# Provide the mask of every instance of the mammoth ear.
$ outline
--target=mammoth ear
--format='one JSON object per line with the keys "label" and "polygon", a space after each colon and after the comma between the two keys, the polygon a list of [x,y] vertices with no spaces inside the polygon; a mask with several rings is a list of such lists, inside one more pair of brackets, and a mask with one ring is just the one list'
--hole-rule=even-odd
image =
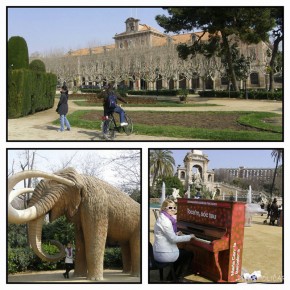
{"label": "mammoth ear", "polygon": [[68,209],[68,214],[70,217],[74,216],[77,212],[82,199],[82,196],[83,186],[78,183],[77,182],[73,188],[75,189],[72,191],[72,195],[70,198]]}

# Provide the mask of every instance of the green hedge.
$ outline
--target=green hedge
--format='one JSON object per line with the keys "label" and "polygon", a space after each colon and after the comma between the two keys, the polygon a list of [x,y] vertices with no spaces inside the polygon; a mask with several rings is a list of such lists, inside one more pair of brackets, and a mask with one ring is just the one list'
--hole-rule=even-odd
{"label": "green hedge", "polygon": [[8,105],[8,118],[16,118],[20,117],[53,107],[54,104],[55,90],[57,82],[57,78],[56,75],[49,73],[36,72],[31,70],[23,69],[16,70],[8,69],[8,97],[7,101]]}
{"label": "green hedge", "polygon": [[188,89],[188,90],[183,89],[179,89],[171,90],[162,89],[160,90],[146,90],[134,91],[130,90],[126,92],[130,95],[152,95],[157,96],[155,95],[166,96],[175,96],[187,94],[193,94],[196,92],[192,89]]}
{"label": "green hedge", "polygon": [[[51,262],[53,263],[43,261],[35,255],[30,247],[22,248],[12,248],[8,247],[7,262],[8,274],[11,274],[19,272],[32,271],[42,271],[51,270],[64,269],[64,259],[57,262]],[[122,268],[122,262],[121,249],[118,247],[114,248],[105,248],[104,267],[107,268]],[[49,254],[54,255],[58,250],[54,245],[42,244],[44,250]]]}
{"label": "green hedge", "polygon": [[46,72],[46,68],[44,62],[38,59],[36,59],[32,61],[29,65],[29,69],[34,71],[37,72],[41,72],[45,73]]}
{"label": "green hedge", "polygon": [[[283,92],[279,90],[272,92],[268,92],[265,90],[250,90],[248,91],[247,92],[248,96],[247,97],[248,99],[252,99],[263,100],[261,99],[268,100],[277,100],[282,101],[283,99]],[[246,96],[245,91],[241,90],[242,91],[230,91],[232,92],[226,91],[218,91],[212,90],[210,91],[200,91],[199,93],[200,97],[213,98],[244,98],[245,100]]]}

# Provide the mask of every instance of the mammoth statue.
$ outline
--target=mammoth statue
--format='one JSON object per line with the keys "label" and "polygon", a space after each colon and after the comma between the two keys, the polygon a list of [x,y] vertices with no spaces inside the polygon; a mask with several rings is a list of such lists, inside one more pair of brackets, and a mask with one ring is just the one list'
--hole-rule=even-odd
{"label": "mammoth statue", "polygon": [[[109,184],[97,178],[80,174],[74,168],[68,168],[52,174],[39,171],[24,171],[16,174],[8,179],[8,223],[28,223],[28,236],[30,244],[35,254],[45,261],[56,261],[64,257],[65,253],[63,245],[57,241],[52,241],[59,249],[59,253],[51,256],[42,250],[41,238],[42,234],[42,226],[45,215],[48,214],[51,222],[64,214],[75,226],[75,240],[76,244],[75,255],[75,268],[74,275],[85,277],[91,280],[103,280],[103,265],[106,240],[108,238],[119,242],[122,251],[123,271],[134,276],[140,276],[140,205],[127,195]],[[12,200],[17,196],[28,191],[34,192],[26,209],[22,210],[15,209],[11,204]],[[34,189],[13,189],[17,183],[25,179],[39,177],[43,178]]]}

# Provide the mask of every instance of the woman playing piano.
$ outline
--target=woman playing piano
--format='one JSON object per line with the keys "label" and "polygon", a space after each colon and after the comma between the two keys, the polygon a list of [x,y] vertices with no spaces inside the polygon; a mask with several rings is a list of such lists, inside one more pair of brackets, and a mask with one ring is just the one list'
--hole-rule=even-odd
{"label": "woman playing piano", "polygon": [[162,204],[161,207],[160,215],[155,224],[154,229],[154,237],[153,252],[155,260],[159,262],[175,262],[174,267],[176,276],[179,281],[182,281],[183,277],[187,274],[192,257],[192,253],[178,248],[176,244],[180,242],[187,242],[196,236],[192,235],[194,234],[186,235],[179,231],[177,231],[176,218],[176,207],[175,203],[171,200],[166,199]]}

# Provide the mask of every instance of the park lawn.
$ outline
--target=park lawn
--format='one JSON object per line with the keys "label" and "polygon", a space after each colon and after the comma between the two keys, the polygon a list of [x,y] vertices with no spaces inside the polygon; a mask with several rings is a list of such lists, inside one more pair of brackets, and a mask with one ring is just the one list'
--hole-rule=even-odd
{"label": "park lawn", "polygon": [[[132,118],[134,126],[134,134],[178,138],[189,140],[224,141],[283,141],[282,125],[276,125],[263,121],[266,119],[271,120],[271,118],[282,118],[279,114],[263,112],[193,112],[183,112],[165,113],[169,116],[174,115],[174,124],[164,124],[164,118],[159,116],[165,112],[142,111],[144,123],[136,118],[142,113],[130,111],[129,116]],[[100,130],[102,112],[96,111],[80,110],[68,115],[71,126],[76,127],[94,130]],[[196,122],[191,125],[185,125],[185,115],[190,116],[200,116],[199,123],[204,126],[200,128]],[[223,119],[225,128],[229,126],[226,117],[239,116],[237,122],[227,129],[223,129]],[[211,120],[205,129],[204,127],[207,117]],[[212,121],[212,118],[216,118],[216,122]],[[54,124],[58,124],[58,119]],[[160,124],[162,119],[163,124]],[[233,129],[236,127],[240,129]]]}

